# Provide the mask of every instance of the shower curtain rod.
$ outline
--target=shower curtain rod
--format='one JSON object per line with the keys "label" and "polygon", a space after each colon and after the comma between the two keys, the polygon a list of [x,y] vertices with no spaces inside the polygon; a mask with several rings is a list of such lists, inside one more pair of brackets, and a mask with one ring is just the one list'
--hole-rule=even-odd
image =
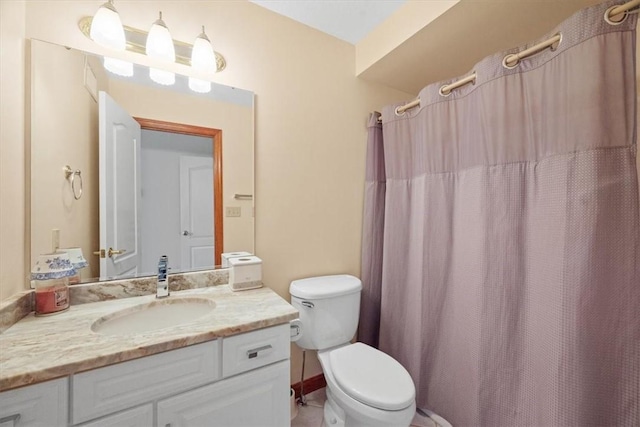
{"label": "shower curtain rod", "polygon": [[[548,48],[555,49],[562,39],[562,34],[558,33],[549,39],[516,54],[510,54],[505,56],[503,60],[503,66],[510,69],[514,68],[519,64],[521,60],[538,53]],[[640,0],[631,0],[621,5],[613,6],[605,11],[604,20],[611,24],[615,25],[620,22],[626,17],[630,10],[640,6]],[[472,74],[451,84],[442,86],[439,91],[440,95],[445,97],[450,95],[451,91],[470,83],[475,84],[476,76],[475,70]],[[418,97],[412,101],[395,109],[395,113],[398,117],[410,109],[420,105],[420,98]],[[382,115],[376,120],[382,123]],[[622,13],[623,17],[619,17]]]}

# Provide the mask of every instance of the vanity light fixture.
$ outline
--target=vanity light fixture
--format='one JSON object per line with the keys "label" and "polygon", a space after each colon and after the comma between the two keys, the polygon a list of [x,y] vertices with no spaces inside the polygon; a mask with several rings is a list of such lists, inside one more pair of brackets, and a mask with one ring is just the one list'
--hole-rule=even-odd
{"label": "vanity light fixture", "polygon": [[[125,38],[125,45],[124,50],[134,53],[156,57],[149,53],[148,38],[150,34],[142,30],[120,24],[123,29]],[[192,66],[193,52],[196,46],[177,40],[173,40],[168,48],[174,51],[173,55],[167,55],[168,60],[184,66]],[[104,63],[106,69],[113,73],[124,76],[133,76],[133,64],[123,60],[105,57]],[[91,36],[91,30],[95,19],[101,20],[96,12],[96,17],[86,16],[81,18],[78,22],[78,27],[84,35],[100,44],[100,38]],[[161,83],[175,79],[174,73],[160,70],[155,70],[150,72],[154,81]],[[214,69],[204,73],[212,73],[221,71],[226,68],[225,58],[219,53],[214,51]],[[211,83],[200,79],[191,79],[190,89],[197,91],[206,92]],[[116,15],[118,24],[120,20],[111,0],[103,6],[111,13]],[[208,40],[205,34],[205,39],[198,41],[201,37],[196,38],[197,45],[205,44]],[[170,34],[163,21],[165,31],[160,30],[161,33]],[[116,48],[115,44],[111,48],[122,51],[121,44]],[[167,72],[168,76],[162,77],[163,73]]]}
{"label": "vanity light fixture", "polygon": [[[202,33],[196,38],[192,48],[191,63],[191,68],[201,73],[212,74],[217,71],[215,54],[211,43],[205,32],[204,26],[202,26]],[[189,88],[194,91],[200,93],[209,93],[211,90],[211,82],[193,77],[189,77]]]}
{"label": "vanity light fixture", "polygon": [[[147,37],[145,49],[147,56],[169,62],[174,63],[176,58],[175,55],[175,49],[171,35],[165,23],[162,18],[162,12],[159,12],[159,19],[153,23]],[[175,73],[151,67],[150,70],[150,78],[155,82],[164,85],[173,85],[175,82]]]}
{"label": "vanity light fixture", "polygon": [[[89,33],[92,40],[104,47],[118,51],[125,51],[126,47],[126,41],[124,29],[118,13],[113,4],[113,0],[109,0],[100,7],[92,19]],[[133,76],[133,64],[123,60],[106,57],[104,59],[104,67],[109,71],[118,75],[127,76]]]}

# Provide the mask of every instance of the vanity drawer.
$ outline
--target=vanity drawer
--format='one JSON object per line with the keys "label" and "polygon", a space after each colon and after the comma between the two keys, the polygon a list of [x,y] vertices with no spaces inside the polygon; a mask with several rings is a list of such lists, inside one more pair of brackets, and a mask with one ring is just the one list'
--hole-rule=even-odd
{"label": "vanity drawer", "polygon": [[68,378],[59,379],[0,393],[0,419],[2,426],[18,426],[39,427],[68,426]]}
{"label": "vanity drawer", "polygon": [[228,377],[239,373],[244,372],[282,360],[289,359],[290,355],[290,328],[288,323],[285,324],[258,330],[226,338],[223,339],[223,377]]}
{"label": "vanity drawer", "polygon": [[216,340],[113,365],[74,375],[72,381],[73,411],[73,424],[84,422],[111,413],[164,397],[217,380],[220,376],[219,344]]}
{"label": "vanity drawer", "polygon": [[153,427],[153,404],[149,403],[149,404],[111,415],[83,424],[77,427]]}

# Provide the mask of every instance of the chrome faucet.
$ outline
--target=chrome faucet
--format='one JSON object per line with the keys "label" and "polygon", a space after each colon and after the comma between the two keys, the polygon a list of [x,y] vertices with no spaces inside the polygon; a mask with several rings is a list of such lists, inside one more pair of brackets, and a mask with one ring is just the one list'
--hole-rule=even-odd
{"label": "chrome faucet", "polygon": [[164,255],[160,257],[158,265],[157,285],[157,289],[156,298],[164,298],[170,295],[169,287],[168,274],[168,256]]}

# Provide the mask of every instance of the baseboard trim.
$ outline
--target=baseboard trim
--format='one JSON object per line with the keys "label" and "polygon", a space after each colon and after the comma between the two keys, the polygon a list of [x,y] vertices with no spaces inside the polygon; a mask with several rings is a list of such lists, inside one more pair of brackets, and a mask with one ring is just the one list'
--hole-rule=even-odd
{"label": "baseboard trim", "polygon": [[[326,386],[326,382],[323,373],[315,376],[304,380],[304,391],[305,395],[306,395],[314,391],[322,388]],[[296,398],[300,398],[301,386],[301,381],[290,386],[294,389]]]}

